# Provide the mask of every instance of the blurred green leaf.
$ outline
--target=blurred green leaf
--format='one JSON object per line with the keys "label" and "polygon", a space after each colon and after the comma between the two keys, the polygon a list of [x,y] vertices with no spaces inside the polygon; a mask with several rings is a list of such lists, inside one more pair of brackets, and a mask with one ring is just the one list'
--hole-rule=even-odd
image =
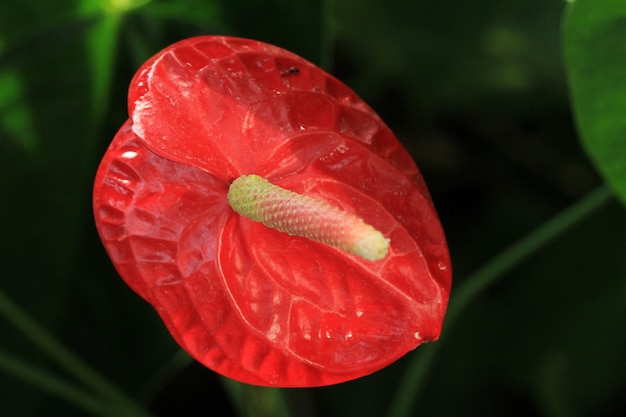
{"label": "blurred green leaf", "polygon": [[[59,330],[66,313],[70,276],[75,270],[74,260],[78,252],[87,212],[88,176],[85,170],[85,151],[89,145],[90,102],[84,91],[89,91],[89,83],[82,59],[82,37],[86,26],[79,22],[66,26],[55,26],[42,20],[43,30],[38,33],[32,27],[28,37],[8,43],[0,59],[2,67],[0,78],[11,85],[12,94],[1,94],[0,164],[7,173],[0,178],[3,200],[9,202],[0,206],[2,240],[0,250],[3,254],[2,285],[7,294],[53,331]],[[28,416],[36,412],[43,398],[30,387],[14,383],[4,375],[0,375],[0,384],[13,387],[0,393],[0,414]],[[15,329],[5,326],[3,319],[0,323],[0,332],[4,347],[38,362],[43,362],[38,348],[17,337]],[[2,31],[1,38],[8,38],[12,35]]]}
{"label": "blurred green leaf", "polygon": [[34,151],[38,145],[33,126],[33,116],[29,108],[24,102],[24,83],[18,71],[8,69],[0,73],[0,125],[3,127],[5,140],[11,141],[14,146],[18,147],[21,151],[30,152]]}
{"label": "blurred green leaf", "polygon": [[583,144],[599,170],[624,203],[626,203],[626,63],[626,26],[624,22],[626,18],[626,7],[623,0],[578,0],[569,4],[564,23],[564,48],[573,104],[573,108]]}
{"label": "blurred green leaf", "polygon": [[[0,222],[2,265],[2,290],[46,329],[66,341],[97,369],[114,378],[125,389],[138,389],[148,376],[175,348],[163,328],[149,325],[154,314],[135,297],[117,297],[114,289],[123,288],[103,252],[95,233],[91,213],[91,184],[98,159],[99,144],[110,139],[111,132],[102,132],[115,72],[116,42],[121,15],[104,7],[107,3],[85,0],[52,2],[30,1],[0,5],[0,161],[4,173],[0,178],[3,202],[0,206]],[[0,414],[10,416],[51,415],[77,415],[75,407],[52,399],[34,387],[15,380],[11,375],[0,373]],[[27,365],[58,372],[45,354],[47,346],[32,344],[4,319],[0,319],[0,336],[3,351],[13,354]],[[150,354],[133,349],[135,337],[143,337],[155,345]],[[131,368],[125,360],[133,360]]]}
{"label": "blurred green leaf", "polygon": [[[530,111],[528,106],[549,108],[562,100],[564,94],[558,37],[554,36],[554,22],[560,18],[563,2],[542,0],[508,1],[488,0],[466,2],[455,0],[427,1],[399,0],[391,3],[378,0],[343,0],[336,2],[336,22],[338,46],[338,63],[350,70],[345,80],[369,101],[377,100],[391,88],[410,92],[405,95],[411,119],[418,120],[431,117],[430,112],[440,112],[458,108],[487,111],[493,119],[510,112]],[[509,98],[505,106],[495,106],[483,102],[495,96],[500,100]],[[541,95],[541,100],[523,99],[531,94]],[[476,109],[481,105],[485,105],[485,109]]]}

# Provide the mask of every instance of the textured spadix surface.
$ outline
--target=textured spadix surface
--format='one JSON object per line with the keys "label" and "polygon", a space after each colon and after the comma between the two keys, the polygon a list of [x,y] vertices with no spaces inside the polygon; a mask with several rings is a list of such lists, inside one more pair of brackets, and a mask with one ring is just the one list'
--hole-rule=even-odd
{"label": "textured spadix surface", "polygon": [[[353,379],[381,369],[420,344],[439,338],[451,284],[450,262],[443,232],[423,179],[409,155],[377,115],[346,86],[307,61],[283,49],[252,40],[210,36],[186,39],[161,51],[142,66],[131,82],[129,93],[129,119],[119,131],[102,160],[94,185],[94,211],[99,234],[118,272],[132,289],[152,304],[178,343],[198,361],[223,375],[252,384],[289,387],[327,385]],[[227,192],[234,179],[253,173],[280,187],[310,197],[357,216],[389,240],[388,254],[381,260],[371,261],[305,237],[291,236],[239,215],[228,205]]]}

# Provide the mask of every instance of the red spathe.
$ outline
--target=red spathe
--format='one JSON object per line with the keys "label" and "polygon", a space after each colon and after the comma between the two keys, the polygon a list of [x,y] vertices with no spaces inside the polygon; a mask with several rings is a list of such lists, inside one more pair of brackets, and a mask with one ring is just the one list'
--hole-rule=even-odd
{"label": "red spathe", "polygon": [[[136,74],[129,89],[129,119],[119,131],[100,164],[94,187],[94,211],[99,234],[118,272],[131,288],[153,305],[178,343],[199,362],[228,377],[251,384],[287,387],[321,386],[354,379],[381,369],[422,343],[438,339],[450,293],[451,269],[445,237],[423,179],[408,153],[378,116],[346,86],[306,60],[280,48],[257,41],[228,37],[206,36],[179,41],[148,60]],[[389,253],[382,261],[370,262],[320,243],[282,233],[238,215],[229,207],[226,195],[230,183],[240,175],[258,174],[278,186],[319,199],[359,216],[390,239]]]}

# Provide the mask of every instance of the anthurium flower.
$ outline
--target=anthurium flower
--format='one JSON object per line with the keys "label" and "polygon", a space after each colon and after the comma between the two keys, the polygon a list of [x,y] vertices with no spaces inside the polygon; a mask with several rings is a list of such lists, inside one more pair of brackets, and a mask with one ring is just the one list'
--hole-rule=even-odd
{"label": "anthurium flower", "polygon": [[321,386],[350,380],[379,370],[421,344],[439,337],[451,287],[451,267],[445,238],[426,185],[413,160],[381,119],[349,88],[308,61],[285,50],[257,41],[229,37],[205,36],[180,41],[155,55],[140,68],[129,86],[129,119],[115,136],[98,169],[94,189],[94,210],[98,232],[117,270],[129,286],[154,307],[177,342],[194,358],[222,375],[251,384],[288,387]]}

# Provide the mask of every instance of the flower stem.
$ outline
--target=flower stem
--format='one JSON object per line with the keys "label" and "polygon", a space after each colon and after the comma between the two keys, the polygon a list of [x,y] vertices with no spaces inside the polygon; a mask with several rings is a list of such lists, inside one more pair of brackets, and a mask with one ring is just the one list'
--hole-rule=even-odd
{"label": "flower stem", "polygon": [[193,362],[193,358],[185,351],[179,348],[176,352],[155,371],[155,373],[148,377],[141,388],[136,395],[136,398],[145,403],[149,403],[154,400],[159,393],[171,381]]}
{"label": "flower stem", "polygon": [[445,341],[445,334],[449,333],[466,308],[483,292],[515,267],[525,261],[559,236],[595,212],[610,200],[612,193],[606,186],[601,186],[551,219],[535,230],[493,258],[467,278],[453,293],[445,320],[445,332],[439,342],[421,347],[419,351],[414,354],[399,384],[388,411],[387,417],[408,417],[416,407],[425,383],[426,377],[436,358],[437,353]]}
{"label": "flower stem", "polygon": [[223,377],[221,379],[224,387],[231,400],[231,403],[237,407],[237,414],[241,417],[293,417],[286,396],[287,390],[279,388],[263,387],[250,385],[242,383]]}
{"label": "flower stem", "polygon": [[89,387],[113,408],[117,407],[116,416],[149,417],[150,415],[139,405],[93,369],[62,344],[13,302],[4,292],[0,291],[0,315],[17,328],[28,339],[79,381]]}

